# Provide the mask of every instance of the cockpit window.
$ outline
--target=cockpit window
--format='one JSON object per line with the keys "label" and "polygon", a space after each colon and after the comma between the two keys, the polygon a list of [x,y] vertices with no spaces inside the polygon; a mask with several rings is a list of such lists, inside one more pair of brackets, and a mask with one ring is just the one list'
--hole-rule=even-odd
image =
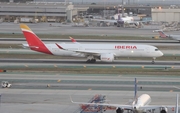
{"label": "cockpit window", "polygon": [[158,51],[158,49],[155,49],[155,51]]}

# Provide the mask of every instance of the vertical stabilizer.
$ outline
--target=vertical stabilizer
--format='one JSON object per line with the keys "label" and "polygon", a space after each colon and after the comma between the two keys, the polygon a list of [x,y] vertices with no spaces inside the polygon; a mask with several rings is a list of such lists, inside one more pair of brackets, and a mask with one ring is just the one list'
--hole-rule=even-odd
{"label": "vertical stabilizer", "polygon": [[20,27],[24,35],[24,37],[25,37],[27,42],[30,49],[36,51],[48,54],[52,54],[46,46],[34,32],[25,24],[20,24]]}
{"label": "vertical stabilizer", "polygon": [[118,14],[118,15],[118,19],[120,22],[121,18],[120,14]]}
{"label": "vertical stabilizer", "polygon": [[136,101],[137,95],[137,79],[135,77],[134,86],[134,98]]}
{"label": "vertical stabilizer", "polygon": [[170,37],[162,31],[158,31],[158,32],[160,36],[160,37],[165,38]]}
{"label": "vertical stabilizer", "polygon": [[178,106],[179,94],[177,94],[176,99],[176,104],[175,109],[175,113],[179,113],[178,112],[179,107]]}

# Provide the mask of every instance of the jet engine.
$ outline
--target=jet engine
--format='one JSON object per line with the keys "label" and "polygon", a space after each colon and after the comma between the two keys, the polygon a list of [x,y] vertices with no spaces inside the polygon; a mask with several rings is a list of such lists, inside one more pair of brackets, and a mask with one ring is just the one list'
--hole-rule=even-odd
{"label": "jet engine", "polygon": [[106,62],[113,62],[114,60],[114,55],[111,53],[107,53],[109,54],[101,54],[100,59],[101,61]]}
{"label": "jet engine", "polygon": [[116,113],[123,113],[125,111],[121,108],[117,108],[116,111]]}
{"label": "jet engine", "polygon": [[167,113],[168,111],[169,110],[165,107],[163,107],[160,109],[160,113]]}

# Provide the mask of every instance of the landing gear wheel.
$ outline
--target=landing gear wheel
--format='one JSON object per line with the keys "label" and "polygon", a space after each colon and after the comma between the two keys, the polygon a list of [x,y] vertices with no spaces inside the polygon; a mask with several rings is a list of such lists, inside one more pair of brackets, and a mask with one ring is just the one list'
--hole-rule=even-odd
{"label": "landing gear wheel", "polygon": [[91,61],[89,58],[86,62],[86,63],[90,63]]}
{"label": "landing gear wheel", "polygon": [[85,62],[88,63],[95,63],[96,61],[96,59],[89,59]]}
{"label": "landing gear wheel", "polygon": [[155,64],[155,61],[152,61],[152,64]]}
{"label": "landing gear wheel", "polygon": [[152,63],[153,64],[155,64],[155,59],[157,58],[153,58]]}
{"label": "landing gear wheel", "polygon": [[96,61],[96,59],[91,59],[91,63],[95,63]]}

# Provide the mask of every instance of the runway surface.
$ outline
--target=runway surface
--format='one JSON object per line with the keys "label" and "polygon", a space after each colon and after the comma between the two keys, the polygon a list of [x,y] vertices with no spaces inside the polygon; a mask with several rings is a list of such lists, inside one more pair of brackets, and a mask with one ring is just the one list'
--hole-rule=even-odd
{"label": "runway surface", "polygon": [[[113,74],[109,75],[107,74],[103,75],[95,74],[96,75],[90,74],[71,74],[53,73],[44,71],[46,72],[42,73],[29,72],[23,73],[24,72],[14,73],[10,72],[4,73],[0,73],[0,81],[8,81],[12,84],[12,88],[0,88],[1,99],[0,100],[0,113],[75,113],[79,106],[71,103],[69,95],[70,96],[71,94],[73,101],[86,102],[94,95],[99,94],[106,95],[108,101],[109,99],[111,103],[116,104],[125,104],[130,101],[128,100],[133,98],[134,78],[136,77],[138,80],[138,95],[145,93],[149,94],[152,100],[151,104],[160,105],[175,105],[176,95],[180,89],[180,80],[179,76],[170,76],[156,75],[150,76],[144,75],[131,75]],[[149,61],[139,60],[141,61],[125,60],[117,60],[116,62],[110,63],[97,62],[96,64],[89,64],[85,63],[86,59],[79,60],[75,59],[61,59],[63,60],[55,59],[51,60],[43,59],[6,59],[0,58],[0,69],[9,69],[27,67],[25,68],[31,67],[35,68],[42,67],[50,68],[71,66],[74,67],[100,67],[104,66],[111,67],[123,67],[132,66],[133,68],[139,66],[139,68],[145,67],[152,68],[167,68],[180,69],[180,61],[159,61],[157,60],[155,64],[151,64],[151,57]],[[156,26],[148,26],[143,29],[126,28],[128,29],[113,27],[71,27],[71,25],[65,25],[54,23],[50,27],[48,23],[28,24],[35,33],[42,34],[72,35],[85,35],[112,36],[138,36],[143,37],[145,36],[150,37],[158,35],[158,34],[151,31],[159,28]],[[1,23],[0,29],[0,33],[17,33],[23,34],[19,27],[19,24],[7,23]],[[179,42],[170,40],[170,41],[155,42],[145,41],[139,41],[138,43],[152,44],[166,46],[180,46]],[[2,38],[0,43],[20,44],[25,41],[21,39],[15,40],[13,39],[10,41]],[[17,54],[17,52],[26,53],[30,54],[32,52],[20,50],[2,50],[1,48],[0,52]],[[49,40],[45,40],[46,43],[57,41],[58,40],[47,39]],[[168,34],[179,34],[178,30],[172,32],[168,32]],[[121,43],[133,43],[138,41],[127,41],[125,40]],[[169,54],[173,54],[179,51],[165,51]],[[107,111],[104,113],[115,113],[115,111]],[[168,113],[173,113],[170,108]],[[59,40],[59,42],[65,41],[67,40]],[[158,110],[154,113],[159,113]],[[93,41],[90,42],[94,43]]]}
{"label": "runway surface", "polygon": [[[22,112],[30,113],[61,113],[74,113],[79,107],[76,105],[71,103],[69,95],[71,95],[73,101],[83,102],[87,102],[93,95],[100,94],[105,95],[107,100],[114,104],[125,104],[129,102],[129,99],[133,99],[133,91],[134,84],[133,86],[134,77],[138,78],[138,95],[145,93],[149,94],[152,100],[151,104],[160,105],[175,105],[176,96],[175,96],[179,89],[174,88],[174,86],[179,87],[180,85],[179,83],[180,79],[178,76],[144,76],[122,75],[90,75],[86,74],[82,75],[70,75],[68,74],[64,75],[59,73],[55,74],[47,73],[6,73],[8,74],[1,73],[0,76],[1,80],[7,80],[12,83],[12,88],[8,89],[0,89],[1,98],[0,113],[24,113]],[[80,89],[76,88],[72,89],[63,89],[59,88],[53,89],[53,87],[47,87],[48,82],[50,86],[58,84],[61,85],[66,84],[71,85],[75,87],[76,85],[81,84]],[[93,84],[95,88],[96,87],[101,87],[102,85],[109,86],[118,87],[121,89],[105,89],[97,90],[92,87]],[[115,111],[107,111],[104,113],[115,113]],[[151,88],[151,91],[147,91],[146,88]],[[90,88],[84,89],[82,87],[90,86],[88,87]],[[124,86],[124,87],[128,86],[130,88],[120,88]],[[40,88],[38,87],[44,85],[44,88]],[[171,108],[168,113],[172,113]],[[163,89],[158,91],[156,88]],[[169,88],[168,90],[163,88],[165,87]],[[142,86],[142,89],[139,88]]]}
{"label": "runway surface", "polygon": [[[41,74],[38,76],[39,77],[27,74],[22,74],[8,73],[10,74],[3,73],[5,74],[1,74],[1,78],[0,82],[4,81],[8,81],[13,84],[12,88],[10,89],[44,89],[51,90],[55,89],[62,90],[96,90],[101,91],[99,90],[125,91],[133,91],[134,89],[134,78],[131,76],[127,77],[123,76],[124,75],[120,76],[117,74],[115,74],[110,77],[107,75],[100,75],[100,76],[97,74],[98,77],[90,75],[86,75],[86,74],[80,76],[76,75],[51,75],[50,77],[45,74],[46,75]],[[174,79],[177,77],[173,76],[172,78],[168,77],[167,77],[163,79],[154,80],[153,75],[152,77],[148,76],[145,77],[138,77],[138,85],[142,87],[142,89],[138,88],[140,92],[141,91],[159,91],[166,92],[171,90],[176,92],[180,90],[176,88],[176,87],[180,86],[180,82],[179,81],[180,79]],[[145,79],[148,78],[148,80]]]}

